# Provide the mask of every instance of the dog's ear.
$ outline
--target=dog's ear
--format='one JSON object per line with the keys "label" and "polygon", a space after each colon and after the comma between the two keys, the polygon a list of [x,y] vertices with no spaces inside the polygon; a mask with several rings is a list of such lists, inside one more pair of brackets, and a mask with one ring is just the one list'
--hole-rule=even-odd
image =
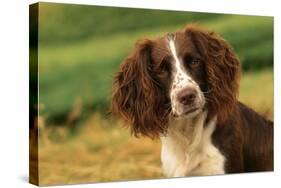
{"label": "dog's ear", "polygon": [[196,47],[199,52],[204,57],[206,65],[206,76],[208,84],[208,90],[210,93],[206,96],[207,98],[209,110],[210,115],[216,115],[219,122],[223,122],[229,115],[233,110],[237,101],[239,90],[239,85],[241,68],[240,67],[240,62],[233,50],[227,42],[221,37],[217,34],[213,32],[208,32],[197,28],[193,26],[185,28],[185,32],[190,35],[192,40]]}
{"label": "dog's ear", "polygon": [[153,62],[151,55],[153,45],[153,41],[149,40],[142,40],[137,42],[135,48],[120,66],[120,70],[117,74],[114,81],[112,103],[112,112],[119,115],[128,122],[131,127],[132,133],[136,136],[141,135],[153,138],[158,137],[160,133],[165,133],[167,124],[166,111],[162,107],[164,103],[164,99],[154,74],[152,66]]}

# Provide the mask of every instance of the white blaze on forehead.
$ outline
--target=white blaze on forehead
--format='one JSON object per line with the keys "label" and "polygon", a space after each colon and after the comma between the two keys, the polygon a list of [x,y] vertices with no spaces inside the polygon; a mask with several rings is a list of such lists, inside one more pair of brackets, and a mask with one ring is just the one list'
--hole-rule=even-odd
{"label": "white blaze on forehead", "polygon": [[175,62],[177,70],[180,69],[180,61],[177,55],[175,44],[175,43],[173,39],[169,39],[169,46],[174,59],[175,59]]}
{"label": "white blaze on forehead", "polygon": [[185,71],[180,59],[177,54],[175,42],[175,37],[171,38],[170,36],[168,39],[169,43],[169,47],[172,55],[175,61],[175,63],[173,65],[175,66],[175,70],[174,81],[178,87],[182,87],[192,81],[192,80],[188,73]]}

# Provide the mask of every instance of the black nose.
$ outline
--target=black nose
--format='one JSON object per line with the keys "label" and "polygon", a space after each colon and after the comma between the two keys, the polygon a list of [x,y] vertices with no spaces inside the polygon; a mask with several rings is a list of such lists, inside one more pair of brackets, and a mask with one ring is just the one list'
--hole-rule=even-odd
{"label": "black nose", "polygon": [[184,89],[178,93],[177,97],[179,102],[184,105],[190,105],[194,103],[196,96],[196,90],[194,88],[188,87]]}

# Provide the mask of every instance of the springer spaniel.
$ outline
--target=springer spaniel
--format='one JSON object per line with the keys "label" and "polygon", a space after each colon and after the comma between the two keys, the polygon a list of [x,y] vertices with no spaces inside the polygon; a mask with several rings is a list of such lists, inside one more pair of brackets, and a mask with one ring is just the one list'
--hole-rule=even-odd
{"label": "springer spaniel", "polygon": [[174,177],[204,175],[212,175],[230,173],[269,171],[273,171],[273,122],[267,120],[250,108],[238,101],[237,97],[239,89],[240,69],[240,64],[239,60],[227,42],[213,32],[208,32],[193,26],[188,26],[182,30],[151,40],[147,39],[137,42],[136,47],[121,65],[120,69],[115,79],[112,103],[112,112],[118,114],[128,122],[135,136],[160,137],[162,144],[161,156],[164,174],[169,177]]}

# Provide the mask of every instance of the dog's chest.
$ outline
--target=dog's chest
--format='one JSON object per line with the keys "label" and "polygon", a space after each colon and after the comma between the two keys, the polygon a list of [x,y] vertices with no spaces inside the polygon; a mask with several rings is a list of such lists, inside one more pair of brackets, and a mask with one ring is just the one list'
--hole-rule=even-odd
{"label": "dog's chest", "polygon": [[[188,135],[181,133],[174,132],[164,137],[161,137],[162,144],[162,148],[161,157],[164,174],[169,177],[193,176],[204,175],[209,175],[224,174],[224,165],[225,159],[218,149],[213,145],[211,140],[211,136],[216,126],[214,122],[205,128],[200,125],[191,130],[186,130],[193,133],[192,135]],[[184,138],[182,134],[186,136]]]}

